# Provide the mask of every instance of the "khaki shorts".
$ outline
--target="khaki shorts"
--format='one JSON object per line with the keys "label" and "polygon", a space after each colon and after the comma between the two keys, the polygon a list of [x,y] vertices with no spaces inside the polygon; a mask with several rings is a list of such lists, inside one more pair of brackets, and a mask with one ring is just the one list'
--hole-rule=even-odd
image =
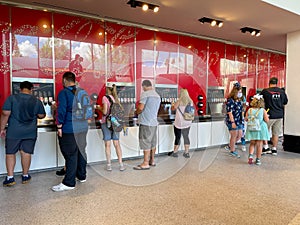
{"label": "khaki shorts", "polygon": [[272,132],[272,135],[280,136],[278,135],[282,134],[283,119],[282,118],[280,119],[270,119],[268,123],[268,127],[269,131],[271,128]]}
{"label": "khaki shorts", "polygon": [[140,125],[139,128],[139,141],[140,149],[145,150],[150,150],[156,147],[157,141],[157,126],[150,126]]}

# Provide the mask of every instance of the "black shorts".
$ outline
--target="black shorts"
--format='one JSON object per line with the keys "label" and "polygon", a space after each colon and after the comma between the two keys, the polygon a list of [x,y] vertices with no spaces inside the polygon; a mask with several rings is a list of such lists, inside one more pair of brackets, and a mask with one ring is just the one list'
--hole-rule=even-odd
{"label": "black shorts", "polygon": [[10,139],[6,138],[5,144],[6,154],[15,154],[19,151],[21,150],[26,153],[31,154],[35,153],[34,152],[34,149],[37,138],[27,139]]}

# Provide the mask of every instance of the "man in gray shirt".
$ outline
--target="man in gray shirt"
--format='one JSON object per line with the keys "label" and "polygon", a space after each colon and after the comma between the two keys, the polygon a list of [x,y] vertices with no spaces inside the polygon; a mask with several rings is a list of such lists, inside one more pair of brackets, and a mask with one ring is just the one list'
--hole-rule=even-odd
{"label": "man in gray shirt", "polygon": [[157,141],[157,127],[158,125],[157,116],[160,105],[160,97],[157,92],[153,88],[151,82],[148,80],[144,80],[142,83],[142,87],[144,92],[141,95],[140,101],[137,107],[136,114],[140,115],[139,116],[139,120],[140,124],[139,129],[139,144],[141,149],[143,149],[144,155],[144,159],[143,163],[133,168],[136,170],[145,170],[150,169],[150,166],[155,166],[154,158],[156,149]]}

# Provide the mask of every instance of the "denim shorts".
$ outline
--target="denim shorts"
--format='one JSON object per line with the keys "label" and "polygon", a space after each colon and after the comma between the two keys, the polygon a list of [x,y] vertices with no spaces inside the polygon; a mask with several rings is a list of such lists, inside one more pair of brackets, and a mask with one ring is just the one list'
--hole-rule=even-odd
{"label": "denim shorts", "polygon": [[115,140],[119,140],[119,134],[120,134],[119,132],[115,132],[111,130],[108,128],[106,123],[102,123],[104,124],[101,124],[101,128],[103,135],[103,139],[104,141]]}
{"label": "denim shorts", "polygon": [[243,130],[243,126],[244,128],[243,124],[237,125],[236,128],[232,128],[232,124],[230,123],[228,124],[227,125],[227,126],[229,130],[229,131],[234,130]]}
{"label": "denim shorts", "polygon": [[6,150],[6,154],[16,154],[17,152],[21,150],[26,153],[31,154],[35,153],[34,152],[34,149],[37,138],[27,139],[12,139],[6,138],[5,145]]}

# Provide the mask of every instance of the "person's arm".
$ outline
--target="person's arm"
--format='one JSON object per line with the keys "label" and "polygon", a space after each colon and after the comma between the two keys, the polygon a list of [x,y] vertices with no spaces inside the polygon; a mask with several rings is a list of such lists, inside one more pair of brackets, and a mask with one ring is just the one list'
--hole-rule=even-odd
{"label": "person's arm", "polygon": [[11,111],[3,110],[2,109],[1,122],[1,128],[0,135],[1,137],[5,137],[6,133],[6,132],[5,128],[8,121],[9,117],[11,113]]}
{"label": "person's arm", "polygon": [[46,117],[46,114],[45,109],[42,103],[40,102],[42,101],[38,101],[39,106],[39,110],[37,116],[38,119],[42,119]]}
{"label": "person's arm", "polygon": [[102,106],[100,105],[95,105],[95,109],[100,110],[103,115],[107,115],[108,111],[108,105],[107,101],[109,101],[107,97],[105,96],[103,96],[102,101]]}
{"label": "person's arm", "polygon": [[231,111],[227,113],[229,117],[229,119],[232,124],[235,123],[234,117]]}
{"label": "person's arm", "polygon": [[263,114],[264,112],[263,117],[264,121],[268,123],[269,121],[269,115],[268,115],[266,110],[264,109],[262,110],[264,110]]}
{"label": "person's arm", "polygon": [[284,93],[284,98],[283,105],[287,105],[288,101],[288,98],[285,92]]}
{"label": "person's arm", "polygon": [[104,115],[107,115],[108,111],[108,104],[105,102],[103,102],[103,106],[102,106],[101,110]]}
{"label": "person's arm", "polygon": [[139,103],[136,109],[136,112],[135,112],[137,115],[141,113],[143,112],[141,111],[143,111],[145,106],[144,103]]}
{"label": "person's arm", "polygon": [[172,111],[176,110],[179,106],[179,100],[178,100],[174,103],[172,103],[171,109]]}
{"label": "person's arm", "polygon": [[65,121],[65,119],[67,112],[67,104],[66,93],[64,93],[61,91],[58,95],[57,113],[57,129],[62,128],[63,125]]}
{"label": "person's arm", "polygon": [[245,114],[245,119],[244,117],[245,121],[248,121],[248,109]]}
{"label": "person's arm", "polygon": [[228,99],[228,101],[226,105],[226,109],[229,119],[229,120],[231,123],[232,124],[232,128],[236,128],[236,126],[233,114],[232,113],[232,109],[231,107],[232,103],[232,99]]}
{"label": "person's arm", "polygon": [[45,118],[46,114],[37,114],[38,119],[41,119]]}

